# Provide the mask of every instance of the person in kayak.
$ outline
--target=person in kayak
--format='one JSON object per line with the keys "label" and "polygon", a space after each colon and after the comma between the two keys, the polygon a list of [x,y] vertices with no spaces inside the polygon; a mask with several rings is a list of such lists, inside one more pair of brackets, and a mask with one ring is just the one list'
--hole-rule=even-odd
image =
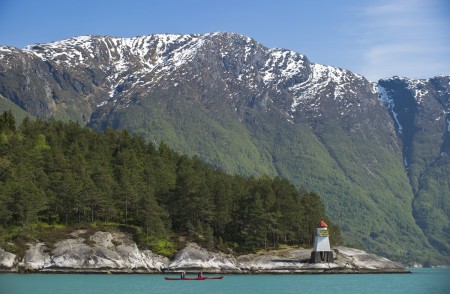
{"label": "person in kayak", "polygon": [[197,279],[198,278],[200,279],[203,278],[202,272],[200,272],[199,271]]}
{"label": "person in kayak", "polygon": [[185,272],[181,272],[181,276],[180,277],[181,279],[185,279]]}

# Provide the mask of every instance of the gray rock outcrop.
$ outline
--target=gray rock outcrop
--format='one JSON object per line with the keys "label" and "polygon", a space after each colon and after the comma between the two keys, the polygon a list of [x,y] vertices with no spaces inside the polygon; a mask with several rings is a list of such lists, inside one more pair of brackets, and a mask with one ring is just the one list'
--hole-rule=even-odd
{"label": "gray rock outcrop", "polygon": [[166,270],[174,272],[181,271],[201,271],[215,273],[240,273],[241,270],[235,256],[225,254],[221,252],[212,253],[202,248],[194,243],[189,243],[185,248],[179,251],[169,265]]}
{"label": "gray rock outcrop", "polygon": [[154,254],[149,250],[140,251],[135,243],[126,234],[118,232],[97,232],[86,240],[80,237],[75,239],[69,239],[63,240],[55,244],[55,248],[52,252],[52,256],[51,261],[42,271],[50,272],[54,271],[87,272],[118,272],[141,273],[148,273],[159,272],[167,266],[169,262],[168,258]]}
{"label": "gray rock outcrop", "polygon": [[245,273],[340,273],[378,273],[401,272],[408,272],[403,266],[398,263],[389,260],[385,258],[356,249],[344,247],[333,248],[335,259],[333,263],[310,263],[309,260],[311,253],[311,249],[291,249],[277,250],[254,254],[246,255],[238,257],[239,268]]}
{"label": "gray rock outcrop", "polygon": [[82,229],[72,233],[70,238],[59,241],[50,248],[43,243],[29,244],[29,248],[21,262],[17,263],[17,256],[0,248],[0,271],[40,272],[101,273],[177,273],[183,271],[190,273],[196,272],[249,274],[270,273],[284,274],[289,273],[384,273],[395,272],[399,273],[408,272],[401,264],[389,260],[385,258],[356,249],[344,247],[333,248],[335,259],[333,263],[309,263],[311,249],[293,248],[260,252],[256,254],[249,254],[236,257],[230,254],[209,251],[193,243],[187,244],[182,250],[178,251],[172,260],[156,254],[149,250],[140,250],[132,239],[127,234],[119,232],[97,232],[89,236]]}
{"label": "gray rock outcrop", "polygon": [[0,248],[0,272],[4,271],[8,272],[9,271],[15,271],[15,266],[17,263],[17,257],[15,254],[8,252],[7,253],[4,249]]}
{"label": "gray rock outcrop", "polygon": [[29,249],[23,258],[22,262],[19,263],[19,270],[23,272],[32,272],[40,270],[47,266],[50,262],[50,256],[47,252],[47,248],[44,243],[38,243],[34,244],[29,244]]}

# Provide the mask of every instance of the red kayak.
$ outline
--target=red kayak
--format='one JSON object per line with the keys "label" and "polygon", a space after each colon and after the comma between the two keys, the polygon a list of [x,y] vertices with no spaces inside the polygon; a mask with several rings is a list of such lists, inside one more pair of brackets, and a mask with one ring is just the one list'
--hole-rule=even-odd
{"label": "red kayak", "polygon": [[212,280],[223,279],[223,276],[218,276],[216,277],[210,277],[194,278],[175,278],[165,277],[165,280]]}

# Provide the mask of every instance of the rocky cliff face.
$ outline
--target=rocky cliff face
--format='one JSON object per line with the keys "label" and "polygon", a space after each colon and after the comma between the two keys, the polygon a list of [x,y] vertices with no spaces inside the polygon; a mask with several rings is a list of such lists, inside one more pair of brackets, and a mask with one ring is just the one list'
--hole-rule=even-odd
{"label": "rocky cliff face", "polygon": [[189,244],[175,255],[172,260],[155,254],[148,250],[139,250],[134,242],[126,234],[115,232],[98,232],[87,238],[79,237],[85,232],[77,231],[71,235],[75,238],[61,240],[55,244],[52,250],[43,243],[30,244],[29,249],[20,262],[17,256],[0,249],[0,270],[6,272],[27,272],[90,273],[178,273],[182,271],[189,273],[195,273],[199,271],[211,273],[343,273],[409,272],[401,265],[381,257],[358,250],[345,247],[338,247],[333,249],[336,256],[334,263],[309,264],[310,249],[289,249],[265,252],[265,253],[245,255],[237,257],[219,252],[210,252],[193,243]]}
{"label": "rocky cliff face", "polygon": [[229,33],[213,33],[202,35],[154,35],[131,38],[83,36],[52,43],[31,45],[24,49],[0,46],[0,94],[37,117],[78,120],[97,130],[103,130],[108,127],[122,128],[141,135],[153,142],[165,141],[172,149],[191,155],[199,155],[205,162],[231,173],[280,176],[321,195],[330,215],[343,230],[348,243],[361,243],[371,251],[399,259],[425,252],[427,256],[449,255],[449,185],[450,164],[448,155],[450,126],[449,107],[450,92],[448,75],[425,80],[392,78],[373,84],[363,77],[346,70],[310,62],[306,56],[284,49],[270,49],[247,37]]}

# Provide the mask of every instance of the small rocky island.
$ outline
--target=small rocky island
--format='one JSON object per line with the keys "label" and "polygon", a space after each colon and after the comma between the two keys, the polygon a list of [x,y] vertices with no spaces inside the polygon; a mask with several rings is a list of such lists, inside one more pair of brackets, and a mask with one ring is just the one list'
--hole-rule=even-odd
{"label": "small rocky island", "polygon": [[149,250],[140,250],[130,236],[121,232],[107,232],[99,231],[86,238],[84,230],[78,230],[71,233],[70,237],[56,243],[50,248],[43,243],[29,244],[29,249],[22,258],[0,248],[0,272],[41,273],[176,273],[183,271],[188,273],[202,271],[206,273],[255,274],[312,274],[335,273],[409,273],[407,269],[400,264],[379,256],[356,249],[344,247],[335,247],[331,249],[334,257],[333,262],[310,263],[311,249],[294,248],[266,251],[255,254],[241,255],[237,256],[220,252],[211,252],[193,243],[189,243],[171,259],[155,254]]}

